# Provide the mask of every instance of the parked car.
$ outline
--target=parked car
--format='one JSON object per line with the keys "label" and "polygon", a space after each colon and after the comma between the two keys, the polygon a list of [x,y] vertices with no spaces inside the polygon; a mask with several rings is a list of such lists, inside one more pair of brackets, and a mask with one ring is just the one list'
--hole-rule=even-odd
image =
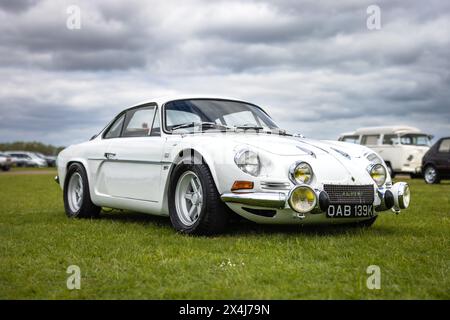
{"label": "parked car", "polygon": [[406,173],[415,176],[421,174],[422,157],[430,148],[432,136],[422,132],[417,128],[405,126],[388,126],[384,127],[371,127],[361,128],[353,132],[343,134],[339,137],[339,141],[347,142],[364,145],[377,152],[382,157],[386,164],[390,174],[393,178],[397,173]]}
{"label": "parked car", "polygon": [[9,171],[11,167],[13,164],[11,157],[3,153],[0,153],[0,167],[2,171]]}
{"label": "parked car", "polygon": [[51,156],[45,155],[41,153],[35,152],[36,155],[42,159],[43,159],[47,162],[47,166],[50,167],[55,167],[56,165],[56,158],[55,156]]}
{"label": "parked car", "polygon": [[253,104],[236,100],[212,98],[179,98],[157,99],[125,110],[116,116],[110,124],[90,141],[68,147],[59,154],[57,161],[58,175],[55,179],[62,189],[66,214],[70,217],[92,217],[98,215],[102,207],[117,208],[170,217],[173,227],[180,232],[192,234],[211,234],[223,231],[232,212],[257,223],[281,224],[348,223],[369,226],[375,221],[379,213],[393,208],[396,212],[409,207],[410,193],[408,184],[403,182],[392,183],[384,162],[376,153],[365,147],[334,141],[317,141],[290,134],[278,127],[265,111]]}
{"label": "parked car", "polygon": [[445,137],[437,141],[424,156],[422,161],[422,165],[423,169],[425,182],[429,184],[433,184],[440,183],[441,179],[450,179],[450,137]]}
{"label": "parked car", "polygon": [[47,167],[47,162],[39,157],[34,153],[33,152],[19,151],[9,151],[7,152],[6,152],[12,159],[15,164],[19,167]]}

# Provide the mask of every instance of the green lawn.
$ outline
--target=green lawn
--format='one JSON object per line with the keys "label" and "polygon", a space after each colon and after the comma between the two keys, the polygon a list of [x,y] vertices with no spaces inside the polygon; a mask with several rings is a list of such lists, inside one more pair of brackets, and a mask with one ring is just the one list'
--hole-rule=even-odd
{"label": "green lawn", "polygon": [[[246,223],[233,224],[228,234],[212,238],[181,236],[172,230],[168,219],[133,213],[104,213],[98,220],[70,220],[64,215],[61,192],[50,175],[0,175],[0,299],[85,299],[147,298],[154,299],[242,299],[306,299],[310,298],[329,299],[384,299],[450,299],[450,186],[448,182],[435,186],[427,186],[420,180],[412,180],[412,207],[399,215],[383,214],[371,229],[351,229],[339,227],[314,228],[262,226]],[[81,290],[68,290],[66,286],[66,267],[77,264],[81,269]],[[369,290],[366,286],[366,267],[377,264],[381,269],[381,290]]]}

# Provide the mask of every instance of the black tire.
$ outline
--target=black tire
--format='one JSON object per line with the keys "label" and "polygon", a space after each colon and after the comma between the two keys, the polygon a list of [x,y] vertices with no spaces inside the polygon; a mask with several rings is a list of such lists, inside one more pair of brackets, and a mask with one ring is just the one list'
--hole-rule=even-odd
{"label": "black tire", "polygon": [[[200,235],[209,235],[218,234],[224,231],[229,221],[229,213],[226,206],[221,199],[210,171],[206,165],[202,164],[180,164],[175,168],[171,177],[169,192],[169,213],[171,222],[174,228],[178,231],[185,234]],[[187,171],[191,171],[196,174],[200,181],[203,192],[203,201],[200,213],[195,223],[189,226],[183,223],[177,212],[175,201],[175,196],[177,184],[182,175]]]}
{"label": "black tire", "polygon": [[[427,165],[425,168],[425,170],[423,172],[424,181],[428,184],[439,184],[441,180],[441,178],[437,169],[432,165]],[[433,178],[429,175],[428,174],[429,170],[434,170],[435,172],[436,173],[434,178]]]}
{"label": "black tire", "polygon": [[5,166],[1,168],[3,169],[1,170],[5,171],[5,172],[10,170],[10,166]]}
{"label": "black tire", "polygon": [[[91,200],[88,180],[86,172],[83,166],[79,163],[75,163],[69,166],[65,180],[64,185],[63,194],[65,211],[67,216],[71,218],[95,218],[99,216],[101,208],[92,203],[92,200]],[[76,172],[81,176],[83,187],[82,202],[79,210],[75,211],[72,210],[69,204],[68,195],[68,187],[70,179]]]}

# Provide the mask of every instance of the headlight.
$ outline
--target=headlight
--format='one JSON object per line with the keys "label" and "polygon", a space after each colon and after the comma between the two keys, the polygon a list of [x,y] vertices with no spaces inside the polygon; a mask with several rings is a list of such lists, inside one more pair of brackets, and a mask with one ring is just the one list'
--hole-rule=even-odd
{"label": "headlight", "polygon": [[298,186],[292,191],[289,197],[289,204],[292,209],[297,212],[301,213],[305,213],[309,212],[314,209],[317,203],[317,198],[315,192],[308,186]]}
{"label": "headlight", "polygon": [[290,180],[295,184],[309,184],[312,180],[313,176],[313,172],[311,166],[305,162],[298,162],[293,164],[290,168],[289,173]]}
{"label": "headlight", "polygon": [[261,166],[258,154],[255,152],[248,150],[241,150],[235,155],[235,159],[234,159],[237,166],[244,172],[253,176],[258,176],[260,172]]}
{"label": "headlight", "polygon": [[367,155],[367,158],[371,163],[376,164],[383,164],[383,160],[376,154],[375,153],[371,153]]}
{"label": "headlight", "polygon": [[384,166],[380,164],[376,164],[372,166],[371,166],[369,170],[369,173],[376,184],[380,187],[386,182],[386,179],[387,175],[386,170]]}

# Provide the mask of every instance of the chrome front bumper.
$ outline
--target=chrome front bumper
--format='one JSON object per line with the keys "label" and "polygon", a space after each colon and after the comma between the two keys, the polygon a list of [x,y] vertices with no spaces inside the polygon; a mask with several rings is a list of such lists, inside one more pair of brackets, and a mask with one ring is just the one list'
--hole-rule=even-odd
{"label": "chrome front bumper", "polygon": [[221,196],[222,201],[229,203],[235,203],[252,206],[267,208],[280,209],[284,209],[286,205],[287,197],[284,193],[226,193]]}
{"label": "chrome front bumper", "polygon": [[[275,209],[283,209],[290,208],[288,201],[289,195],[284,193],[254,192],[256,193],[226,193],[221,196],[222,201],[226,203],[245,205],[255,207]],[[377,195],[380,201],[375,208],[377,212],[393,209],[396,213],[400,211],[400,209],[405,209],[409,206],[409,202],[405,203],[403,196],[404,190],[409,187],[407,183],[402,182],[398,182],[388,189],[377,189]],[[314,211],[316,213],[325,212],[327,209],[327,205],[320,205],[318,200],[318,204]],[[317,191],[317,199],[321,198],[321,194],[326,193],[325,191]]]}

